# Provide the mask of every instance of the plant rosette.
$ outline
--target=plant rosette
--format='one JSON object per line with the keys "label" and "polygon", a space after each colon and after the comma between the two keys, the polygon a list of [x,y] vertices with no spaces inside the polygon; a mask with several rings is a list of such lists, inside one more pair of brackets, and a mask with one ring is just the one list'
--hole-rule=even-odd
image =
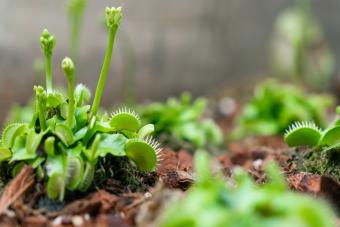
{"label": "plant rosette", "polygon": [[115,36],[120,24],[122,16],[121,7],[117,8],[109,8],[105,10],[109,32],[108,46],[99,80],[93,105],[89,105],[91,94],[88,88],[81,84],[74,88],[75,67],[71,59],[66,57],[62,62],[61,66],[68,82],[68,95],[53,89],[51,66],[52,62],[53,49],[55,45],[55,39],[45,28],[40,39],[42,48],[46,59],[46,89],[41,86],[35,86],[35,113],[29,123],[10,123],[3,131],[0,143],[0,161],[8,165],[14,177],[26,163],[35,169],[37,178],[46,183],[48,198],[64,200],[66,190],[71,191],[77,190],[84,192],[90,188],[94,179],[99,160],[109,157],[126,157],[141,171],[151,171],[155,170],[159,157],[160,146],[151,136],[155,127],[149,124],[143,126],[139,117],[135,112],[126,108],[121,108],[110,115],[106,113],[102,114],[97,114],[100,103],[107,73],[110,63]]}
{"label": "plant rosette", "polygon": [[[328,174],[340,179],[340,156],[339,152],[340,148],[340,122],[339,117],[325,129],[323,131],[321,128],[317,127],[315,123],[311,122],[296,122],[291,125],[287,130],[284,136],[285,141],[289,147],[301,147],[301,146],[309,148],[310,153],[306,156],[306,160],[303,160],[305,167],[309,170],[314,171],[320,174]],[[340,107],[337,107],[337,114],[340,115]]]}

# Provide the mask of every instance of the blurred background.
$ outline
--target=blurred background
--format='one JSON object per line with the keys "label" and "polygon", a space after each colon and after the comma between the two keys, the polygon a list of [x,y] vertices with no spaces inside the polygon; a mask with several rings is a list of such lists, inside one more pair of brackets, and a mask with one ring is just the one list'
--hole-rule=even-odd
{"label": "blurred background", "polygon": [[[134,92],[138,101],[151,100],[162,100],[171,95],[176,95],[185,90],[197,95],[213,95],[229,88],[242,85],[252,86],[253,82],[268,75],[270,71],[270,42],[275,19],[281,11],[292,5],[295,1],[281,0],[188,0],[184,1],[176,0],[167,1],[153,0],[132,0],[120,1],[88,0],[84,14],[84,21],[81,29],[77,70],[77,81],[86,84],[94,91],[105,52],[107,36],[103,20],[103,11],[105,6],[123,6],[124,16],[123,21],[114,52],[103,101],[106,106],[112,106],[113,102],[122,101],[124,94],[125,78],[135,78]],[[23,104],[33,95],[32,89],[35,79],[33,65],[36,58],[43,58],[39,42],[41,31],[46,27],[57,39],[53,60],[53,73],[55,85],[67,83],[60,68],[62,57],[70,55],[70,36],[66,6],[66,0],[0,0],[0,124],[11,105],[16,102]],[[335,57],[337,73],[340,54],[340,38],[339,21],[340,1],[336,0],[314,1],[311,6],[313,14],[322,26],[325,38]],[[335,81],[339,78],[334,74]]]}

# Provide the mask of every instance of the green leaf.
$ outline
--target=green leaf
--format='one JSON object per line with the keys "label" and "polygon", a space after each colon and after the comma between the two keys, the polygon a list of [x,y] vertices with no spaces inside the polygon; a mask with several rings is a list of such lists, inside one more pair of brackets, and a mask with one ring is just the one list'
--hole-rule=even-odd
{"label": "green leaf", "polygon": [[36,159],[32,160],[29,161],[29,163],[32,167],[34,169],[38,168],[45,160],[45,158],[43,157],[37,157]]}
{"label": "green leaf", "polygon": [[62,104],[66,103],[66,100],[64,96],[61,92],[53,91],[55,92],[48,93],[47,95],[46,104],[48,108],[55,108],[61,105]]}
{"label": "green leaf", "polygon": [[320,145],[326,145],[330,146],[336,144],[340,142],[340,126],[334,126],[336,127],[332,127],[324,131],[320,140]]}
{"label": "green leaf", "polygon": [[79,142],[76,147],[72,148],[68,148],[63,145],[62,143],[58,143],[58,145],[66,155],[65,170],[65,181],[67,189],[74,191],[78,186],[82,180],[83,179],[84,169],[84,162],[82,156],[81,158],[81,153],[83,149],[83,145]]}
{"label": "green leaf", "polygon": [[57,199],[57,198],[61,201],[63,201],[65,193],[65,180],[63,176],[57,173],[53,173],[49,178],[47,184],[47,193],[49,198],[53,199]]}
{"label": "green leaf", "polygon": [[98,145],[98,149],[96,155],[101,157],[105,157],[108,153],[114,156],[125,156],[125,150],[124,150],[127,140],[127,138],[120,134],[102,134],[100,138],[100,141]]}
{"label": "green leaf", "polygon": [[12,173],[12,177],[15,177],[18,173],[19,175],[19,173],[24,166],[25,166],[25,162],[20,162],[16,164],[15,165],[12,170],[11,173]]}
{"label": "green leaf", "polygon": [[145,171],[152,171],[156,168],[157,162],[157,155],[156,150],[153,146],[153,145],[143,140],[139,139],[131,139],[126,143],[125,150],[126,154],[128,158],[132,160],[140,170]]}
{"label": "green leaf", "polygon": [[78,141],[84,138],[87,133],[88,129],[88,127],[86,126],[82,128],[75,133],[74,138],[74,142]]}
{"label": "green leaf", "polygon": [[91,93],[89,89],[85,86],[82,84],[78,84],[75,89],[75,97],[77,106],[80,107],[84,105],[84,103],[88,103],[90,101],[91,97]]}
{"label": "green leaf", "polygon": [[78,130],[80,128],[81,128],[85,127],[87,123],[88,119],[88,114],[90,110],[90,105],[85,105],[87,106],[81,106],[83,107],[76,108],[75,115],[76,122]]}
{"label": "green leaf", "polygon": [[139,130],[141,126],[141,122],[139,116],[133,111],[126,109],[119,109],[118,111],[112,114],[110,121],[110,125],[113,129],[118,131],[125,130],[135,132]]}
{"label": "green leaf", "polygon": [[24,160],[28,160],[36,158],[37,156],[36,152],[28,153],[26,147],[26,140],[27,136],[23,135],[17,137],[14,143],[12,150],[12,156],[10,162],[10,163],[15,161]]}
{"label": "green leaf", "polygon": [[11,158],[12,154],[10,150],[4,147],[1,147],[0,145],[0,162],[7,160]]}
{"label": "green leaf", "polygon": [[148,124],[144,126],[138,131],[138,137],[141,139],[143,139],[150,135],[154,132],[155,128],[153,124]]}
{"label": "green leaf", "polygon": [[10,148],[13,146],[14,142],[15,139],[26,132],[28,128],[27,124],[21,123],[11,123],[13,124],[9,124],[4,130],[2,134],[2,143],[6,148]]}
{"label": "green leaf", "polygon": [[55,154],[55,137],[51,136],[49,137],[45,140],[45,150],[48,156],[54,156]]}
{"label": "green leaf", "polygon": [[81,182],[83,177],[84,171],[84,162],[80,155],[77,156],[77,155],[68,154],[67,156],[66,173],[66,188],[72,191],[76,189]]}
{"label": "green leaf", "polygon": [[85,192],[91,185],[93,181],[94,177],[95,169],[95,165],[91,164],[92,163],[87,162],[85,167],[85,171],[81,182],[80,183],[78,187],[78,190]]}
{"label": "green leaf", "polygon": [[74,139],[73,134],[70,128],[63,124],[57,124],[55,128],[54,134],[58,136],[57,137],[66,145],[69,146],[73,144],[74,143]]}
{"label": "green leaf", "polygon": [[26,142],[26,147],[27,153],[35,153],[37,149],[40,144],[43,137],[48,131],[43,131],[37,134],[35,131],[35,129],[30,129],[28,132]]}
{"label": "green leaf", "polygon": [[59,173],[57,174],[65,176],[66,171],[65,170],[66,161],[63,154],[57,154],[59,155],[52,156],[48,156],[46,163],[46,171],[48,176],[52,176],[55,173]]}

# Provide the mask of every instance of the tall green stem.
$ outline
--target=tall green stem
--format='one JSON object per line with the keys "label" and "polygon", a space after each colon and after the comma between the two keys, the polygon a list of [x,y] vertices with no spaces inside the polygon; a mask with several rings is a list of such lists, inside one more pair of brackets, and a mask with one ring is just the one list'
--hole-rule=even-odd
{"label": "tall green stem", "polygon": [[46,58],[45,63],[46,61],[46,86],[47,92],[51,92],[53,89],[52,72],[52,68],[51,55],[47,55]]}
{"label": "tall green stem", "polygon": [[102,94],[103,92],[106,79],[108,70],[110,66],[110,62],[111,60],[114,43],[115,37],[118,27],[119,26],[113,26],[113,27],[109,29],[109,35],[107,48],[104,60],[99,79],[92,107],[92,116],[96,115],[101,101]]}
{"label": "tall green stem", "polygon": [[47,29],[44,29],[40,38],[41,47],[43,51],[45,57],[46,67],[45,65],[46,71],[46,84],[47,92],[51,92],[53,90],[52,75],[52,64],[51,60],[53,52],[53,49],[55,45],[55,41],[56,43],[54,36],[49,33]]}

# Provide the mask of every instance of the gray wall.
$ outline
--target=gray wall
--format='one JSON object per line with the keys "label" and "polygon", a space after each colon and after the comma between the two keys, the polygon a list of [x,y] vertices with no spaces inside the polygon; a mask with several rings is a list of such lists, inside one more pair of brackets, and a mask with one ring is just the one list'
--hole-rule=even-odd
{"label": "gray wall", "polygon": [[[136,74],[138,99],[162,99],[170,95],[176,94],[183,90],[188,90],[196,94],[204,95],[231,84],[238,79],[246,83],[248,78],[257,76],[268,70],[268,44],[275,16],[282,10],[294,2],[289,0],[175,0],[138,0],[116,1],[89,0],[81,38],[78,80],[88,85],[94,91],[106,45],[106,32],[100,21],[105,5],[124,6],[124,19],[115,49],[107,87],[104,99],[106,105],[122,99],[123,74]],[[34,58],[42,56],[38,40],[42,29],[46,27],[58,38],[54,58],[54,79],[57,84],[65,82],[59,66],[62,58],[69,54],[69,34],[65,12],[65,0],[0,0],[0,122],[12,102],[24,103],[31,94],[34,81],[33,66]],[[338,43],[340,39],[339,22],[340,0],[314,0],[313,11],[324,27],[326,37],[338,57],[340,53],[340,47]]]}

